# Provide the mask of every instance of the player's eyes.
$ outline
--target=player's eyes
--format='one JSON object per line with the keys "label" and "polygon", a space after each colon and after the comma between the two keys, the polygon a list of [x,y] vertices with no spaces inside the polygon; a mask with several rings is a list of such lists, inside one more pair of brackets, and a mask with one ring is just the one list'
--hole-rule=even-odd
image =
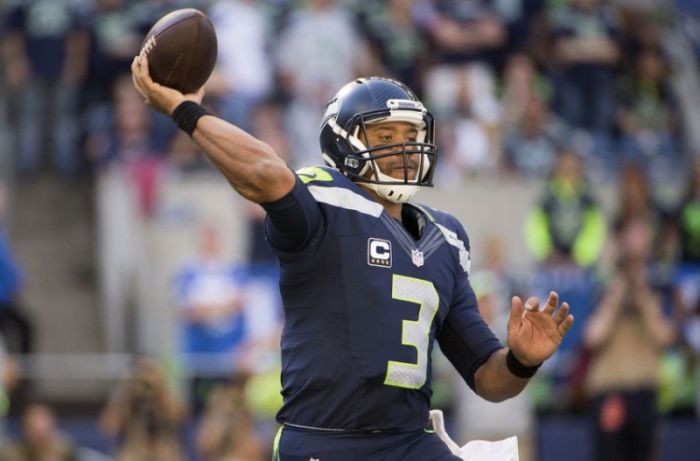
{"label": "player's eyes", "polygon": [[377,136],[377,140],[378,142],[383,144],[387,144],[395,142],[416,142],[417,140],[417,136],[409,136],[405,138],[401,137],[400,141],[395,141],[394,136],[392,135],[386,134],[388,135],[379,135]]}

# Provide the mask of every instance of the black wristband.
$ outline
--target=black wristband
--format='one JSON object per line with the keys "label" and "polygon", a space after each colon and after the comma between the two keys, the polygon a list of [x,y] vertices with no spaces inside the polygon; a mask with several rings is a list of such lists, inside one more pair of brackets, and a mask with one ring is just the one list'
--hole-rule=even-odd
{"label": "black wristband", "polygon": [[170,116],[176,123],[181,130],[191,136],[197,125],[198,120],[205,115],[210,115],[210,113],[200,105],[192,101],[186,100],[177,106]]}
{"label": "black wristband", "polygon": [[509,348],[506,357],[506,364],[508,369],[511,373],[517,377],[522,378],[531,378],[537,371],[541,365],[541,364],[534,366],[527,366],[521,363],[515,356]]}

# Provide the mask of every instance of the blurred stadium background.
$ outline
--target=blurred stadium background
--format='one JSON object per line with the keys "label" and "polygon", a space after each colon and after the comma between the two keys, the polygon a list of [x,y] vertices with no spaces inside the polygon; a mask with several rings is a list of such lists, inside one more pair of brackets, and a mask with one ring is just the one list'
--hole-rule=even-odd
{"label": "blurred stadium background", "polygon": [[523,396],[493,407],[471,394],[436,353],[434,406],[446,411],[450,431],[458,442],[518,434],[523,460],[597,460],[596,441],[626,447],[633,459],[700,460],[698,365],[700,329],[700,1],[691,0],[0,0],[2,54],[0,60],[0,365],[0,460],[249,460],[270,459],[275,410],[280,403],[277,348],[282,315],[275,287],[276,266],[261,231],[262,210],[241,199],[170,120],[147,109],[132,88],[128,68],[148,28],[164,13],[180,7],[198,7],[209,14],[219,35],[219,64],[207,87],[206,106],[272,145],[294,167],[320,163],[316,133],[324,103],[343,84],[358,75],[394,76],[414,88],[438,119],[440,156],[435,189],[422,192],[418,200],[457,215],[472,239],[472,279],[485,318],[503,339],[511,294],[546,296],[546,289],[558,289],[578,320],[559,353],[542,368]]}

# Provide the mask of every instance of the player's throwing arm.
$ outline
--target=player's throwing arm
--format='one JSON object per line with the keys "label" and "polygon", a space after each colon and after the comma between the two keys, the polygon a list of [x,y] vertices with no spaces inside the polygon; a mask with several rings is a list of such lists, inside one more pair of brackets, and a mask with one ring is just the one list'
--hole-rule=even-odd
{"label": "player's throwing arm", "polygon": [[131,68],[134,85],[146,103],[161,112],[172,117],[180,128],[188,133],[240,194],[246,198],[258,203],[270,202],[280,198],[291,190],[295,180],[294,175],[271,147],[231,124],[208,113],[201,105],[204,94],[203,86],[213,69],[217,54],[216,35],[207,17],[196,9],[184,9],[172,12],[156,23],[147,35],[139,55],[133,59]]}

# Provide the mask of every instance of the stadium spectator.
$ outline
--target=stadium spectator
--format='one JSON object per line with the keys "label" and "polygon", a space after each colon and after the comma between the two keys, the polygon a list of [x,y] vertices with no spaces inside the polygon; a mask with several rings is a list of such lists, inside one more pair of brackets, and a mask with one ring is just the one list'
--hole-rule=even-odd
{"label": "stadium spectator", "polygon": [[128,2],[124,0],[96,0],[92,2],[86,16],[86,21],[90,39],[89,56],[89,69],[84,98],[84,104],[89,108],[110,102],[112,98],[110,91],[115,85],[120,76],[128,72],[130,56],[138,52],[145,32],[139,30],[139,22],[143,18],[136,15],[135,3]]}
{"label": "stadium spectator", "polygon": [[664,19],[658,14],[660,11],[653,12],[618,6],[621,18],[622,30],[621,45],[623,49],[623,53],[620,57],[620,70],[624,73],[626,69],[634,71],[636,65],[635,63],[641,54],[649,52],[664,55]]}
{"label": "stadium spectator", "polygon": [[593,197],[590,185],[586,181],[580,157],[570,149],[564,148],[559,152],[554,171],[547,183],[547,187],[543,197],[534,210],[529,213],[525,225],[526,241],[530,250],[537,261],[547,264],[565,264],[572,262],[582,267],[587,267],[597,262],[604,245],[606,232],[605,215]]}
{"label": "stadium spectator", "polygon": [[[491,8],[481,1],[439,1],[434,2],[428,1],[417,2],[416,11],[416,20],[425,31],[433,44],[431,55],[434,61],[427,73],[425,83],[425,96],[437,114],[445,116],[455,112],[459,102],[458,96],[463,81],[469,81],[471,68],[475,66],[480,68],[479,72],[492,78],[493,51],[505,44],[506,34],[503,23]],[[476,92],[472,96],[477,102],[482,95]]]}
{"label": "stadium spectator", "polygon": [[23,433],[19,440],[7,446],[2,456],[3,461],[78,461],[79,457],[75,446],[72,441],[59,432],[55,419],[54,412],[46,405],[39,403],[33,403],[26,408],[23,415]]}
{"label": "stadium spectator", "polygon": [[[220,231],[213,225],[206,225],[198,236],[198,253],[193,261],[187,264],[176,276],[175,289],[181,317],[182,339],[181,350],[188,354],[211,354],[225,356],[229,366],[233,366],[232,354],[242,345],[246,337],[246,323],[243,312],[245,272],[228,261],[223,253]],[[196,361],[190,365],[196,366]]]}
{"label": "stadium spectator", "polygon": [[115,350],[129,350],[125,340],[125,314],[139,289],[140,273],[144,267],[140,260],[146,251],[143,236],[140,231],[142,223],[149,221],[158,206],[161,166],[161,152],[153,138],[158,132],[154,120],[148,112],[143,110],[142,103],[127,74],[118,77],[112,90],[112,103],[92,111],[87,118],[89,131],[85,144],[86,156],[92,161],[97,179],[95,183],[97,243],[99,271],[100,302],[106,314],[110,332],[109,345]]}
{"label": "stadium spectator", "polygon": [[[247,131],[251,129],[251,118],[256,105],[266,98],[272,90],[274,73],[272,60],[269,51],[272,24],[267,5],[254,0],[220,0],[211,3],[208,12],[216,31],[219,43],[217,69],[219,84],[214,92],[219,100],[220,110],[225,117]],[[224,44],[245,44],[245,46],[229,46]]]}
{"label": "stadium spectator", "polygon": [[[555,164],[558,150],[566,135],[566,128],[551,112],[545,101],[533,95],[528,100],[524,105],[522,114],[513,128],[504,133],[503,145],[504,153],[504,160],[508,168],[528,178],[545,178],[551,175]],[[504,107],[503,114],[509,112],[508,108]]]}
{"label": "stadium spectator", "polygon": [[495,97],[495,87],[493,67],[494,50],[499,48],[505,43],[506,35],[503,23],[491,8],[481,1],[439,1],[434,2],[428,1],[417,2],[416,11],[416,19],[433,43],[433,49],[430,50],[433,63],[426,72],[424,92],[425,97],[437,115],[443,117],[446,123],[453,115],[463,115],[494,124],[499,115]]}
{"label": "stadium spectator", "polygon": [[[10,408],[10,394],[18,383],[20,377],[20,370],[19,363],[11,353],[6,349],[5,342],[0,334],[0,447],[4,446],[7,442],[7,419]],[[0,453],[0,460],[2,458]]]}
{"label": "stadium spectator", "polygon": [[505,23],[507,34],[507,42],[506,49],[518,52],[534,52],[537,46],[537,41],[540,39],[539,32],[545,29],[544,24],[546,17],[546,6],[547,2],[542,0],[519,0],[515,1],[502,1],[490,2],[498,15]]}
{"label": "stadium spectator", "polygon": [[652,193],[652,189],[647,176],[642,168],[636,163],[628,162],[622,170],[618,184],[618,202],[614,224],[615,228],[619,230],[629,221],[636,219],[642,219],[647,220],[656,226],[659,216],[659,211]]}
{"label": "stadium spectator", "polygon": [[[697,383],[700,377],[700,268],[696,266],[682,266],[676,284],[678,309],[677,326],[681,341],[682,347],[680,356],[686,369],[681,371],[686,373],[691,383]],[[697,385],[693,385],[694,390],[695,412],[696,417],[700,418],[700,389]]]}
{"label": "stadium spectator", "polygon": [[131,56],[139,50],[145,32],[143,23],[159,11],[172,9],[178,5],[171,0],[152,2],[126,2],[122,0],[96,0],[88,10],[87,16],[90,32],[90,64],[88,77],[82,97],[83,111],[83,128],[85,132],[84,152],[89,162],[101,169],[115,161],[131,160],[135,158],[145,159],[147,164],[153,165],[151,156],[165,151],[170,145],[174,133],[169,124],[163,125],[162,117],[155,117],[147,112],[140,112],[133,104],[133,88],[129,87],[128,60],[124,62],[124,56]]}
{"label": "stadium spectator", "polygon": [[669,79],[670,72],[669,65],[659,51],[645,51],[638,54],[631,70],[620,85],[618,119],[621,130],[621,153],[625,158],[648,163],[650,175],[658,174],[658,165],[663,161],[677,160],[679,154],[677,140],[678,115],[674,110]]}
{"label": "stadium spectator", "polygon": [[122,74],[117,77],[113,86],[111,103],[95,113],[89,123],[89,136],[86,143],[86,153],[99,169],[103,169],[115,163],[123,165],[147,156],[154,154],[151,139],[153,135],[153,124],[149,113],[143,109],[138,93],[133,90],[128,74]]}
{"label": "stadium spectator", "polygon": [[286,116],[286,125],[292,147],[289,162],[294,167],[304,166],[317,159],[313,153],[317,144],[317,127],[320,121],[319,115],[337,87],[356,76],[368,73],[367,45],[360,34],[351,16],[338,0],[304,0],[299,8],[290,15],[288,23],[276,39],[274,56],[282,87],[291,97]]}
{"label": "stadium spectator", "polygon": [[[490,297],[492,302],[495,306],[507,306],[512,296],[520,290],[519,282],[509,262],[506,241],[502,236],[495,234],[487,236],[483,244],[483,260],[477,273],[485,282],[483,289],[484,295]],[[492,327],[499,337],[503,337],[504,331],[498,330],[503,328],[499,316],[504,314],[497,307],[496,311],[492,312],[493,316],[485,319]]]}
{"label": "stadium spectator", "polygon": [[644,170],[638,163],[628,162],[622,169],[618,183],[618,203],[613,220],[613,226],[619,231],[627,222],[637,219],[643,219],[650,223],[652,233],[653,245],[652,256],[656,262],[667,264],[674,264],[677,258],[677,248],[676,227],[672,221],[671,213],[663,208],[654,196],[651,180]]}
{"label": "stadium spectator", "polygon": [[[696,159],[686,188],[675,216],[679,242],[679,263],[675,281],[677,298],[679,310],[679,331],[685,347],[685,356],[695,377],[696,381],[700,378],[700,330],[700,160]],[[700,417],[700,388],[696,387],[696,394],[695,398],[696,408],[696,415]]]}
{"label": "stadium spectator", "polygon": [[416,1],[414,13],[415,20],[427,36],[432,46],[428,49],[430,63],[425,72],[423,93],[429,105],[442,122],[438,127],[443,161],[440,166],[442,176],[456,175],[459,182],[462,173],[473,174],[483,170],[493,172],[499,167],[501,150],[498,144],[500,109],[496,95],[496,76],[493,67],[500,49],[506,42],[506,32],[503,22],[487,2],[466,0],[452,1]]}
{"label": "stadium spectator", "polygon": [[575,128],[581,128],[606,137],[611,135],[615,116],[615,106],[614,67],[619,58],[619,31],[615,11],[599,0],[574,0],[555,9],[552,15],[551,22],[553,37],[553,51],[557,61],[559,74],[557,80],[557,107],[563,118]]}
{"label": "stadium spectator", "polygon": [[696,159],[692,169],[688,184],[677,213],[677,225],[680,231],[680,262],[686,265],[695,266],[696,270],[700,271],[700,160]]}
{"label": "stadium spectator", "polygon": [[576,315],[582,320],[574,325],[563,341],[557,353],[540,374],[537,384],[548,391],[534,393],[537,407],[541,409],[557,411],[575,411],[585,406],[583,378],[590,354],[583,342],[583,325],[596,306],[602,289],[596,273],[605,256],[604,249],[607,241],[606,216],[593,194],[593,188],[585,176],[581,158],[573,150],[560,147],[554,170],[547,183],[546,190],[537,207],[528,214],[525,225],[526,243],[538,263],[537,268],[528,279],[528,287],[531,292],[541,296],[554,289],[576,306]]}
{"label": "stadium spectator", "polygon": [[412,88],[422,88],[422,74],[427,63],[427,38],[417,26],[413,8],[414,2],[410,0],[373,0],[357,5],[356,9],[363,33],[367,38],[377,67],[386,70],[381,73],[404,82]]}
{"label": "stadium spectator", "polygon": [[624,223],[615,236],[621,250],[617,266],[602,300],[586,325],[584,336],[585,344],[593,352],[587,378],[587,390],[591,400],[591,412],[596,444],[595,459],[601,461],[629,459],[640,460],[652,460],[657,448],[657,419],[656,396],[661,355],[664,349],[673,343],[675,336],[673,324],[664,317],[660,301],[651,284],[649,266],[651,255],[652,231],[649,221],[638,217]]}
{"label": "stadium spectator", "polygon": [[233,264],[223,252],[221,231],[212,224],[206,224],[198,233],[198,254],[178,272],[174,280],[175,300],[178,310],[179,352],[182,356],[185,370],[189,378],[190,400],[196,412],[203,408],[209,391],[225,377],[240,373],[241,362],[251,337],[253,327],[246,305],[249,301],[246,293],[249,274],[247,268]]}
{"label": "stadium spectator", "polygon": [[214,389],[208,396],[206,409],[197,433],[197,447],[202,459],[206,461],[258,461],[264,459],[263,455],[264,451],[263,445],[255,429],[255,422],[247,407],[239,383],[231,382]]}
{"label": "stadium spectator", "polygon": [[14,117],[15,148],[17,153],[17,169],[23,175],[34,175],[42,166],[42,152],[50,152],[53,169],[69,177],[77,172],[81,164],[78,147],[79,125],[78,116],[79,92],[87,71],[88,38],[83,27],[81,11],[71,2],[48,0],[19,1],[8,6],[3,42],[5,81],[8,86]]}
{"label": "stadium spectator", "polygon": [[21,295],[23,290],[24,274],[11,248],[9,236],[5,227],[5,219],[7,195],[3,184],[0,184],[0,333],[4,338],[6,345],[11,352],[25,354],[33,352],[33,328],[31,320],[21,306]]}
{"label": "stadium spectator", "polygon": [[502,111],[499,124],[504,132],[508,132],[521,123],[531,99],[536,99],[543,103],[547,103],[551,98],[552,89],[548,80],[543,74],[539,73],[535,63],[529,55],[522,53],[513,53],[508,57],[503,74],[500,93]]}
{"label": "stadium spectator", "polygon": [[450,151],[447,155],[450,161],[451,166],[461,172],[474,174],[483,171],[496,172],[501,162],[501,151],[499,143],[499,131],[498,122],[500,115],[500,109],[495,92],[495,81],[494,76],[486,66],[478,65],[471,65],[460,74],[454,89],[456,93],[452,95],[454,105],[443,132],[447,131],[451,133],[452,139],[446,143]]}
{"label": "stadium spectator", "polygon": [[506,42],[507,38],[504,23],[486,1],[479,0],[475,1],[467,0],[422,0],[417,2],[415,16],[420,25],[427,33],[433,43],[434,58],[438,64],[436,70],[443,71],[451,67],[457,72],[466,65],[476,62],[485,62],[493,64],[497,55],[496,51],[500,49]]}
{"label": "stadium spectator", "polygon": [[[133,90],[128,74],[123,74],[116,79],[113,91],[114,97],[112,104],[93,114],[95,118],[92,122],[91,133],[86,142],[86,153],[94,164],[99,174],[104,175],[112,174],[121,178],[133,194],[138,209],[143,216],[148,217],[152,216],[158,204],[158,196],[163,163],[164,152],[174,132],[170,130],[163,134],[159,129],[158,120],[145,110],[137,92]],[[127,197],[123,196],[118,198],[122,200]]]}
{"label": "stadium spectator", "polygon": [[678,0],[674,3],[678,9],[678,13],[679,25],[689,40],[696,60],[700,59],[700,6],[693,0]]}
{"label": "stadium spectator", "polygon": [[115,390],[100,415],[100,425],[104,432],[118,441],[116,461],[135,461],[147,459],[151,461],[179,461],[184,459],[179,440],[179,430],[184,420],[185,410],[183,403],[170,387],[159,364],[154,359],[147,358],[139,360],[131,374]]}

